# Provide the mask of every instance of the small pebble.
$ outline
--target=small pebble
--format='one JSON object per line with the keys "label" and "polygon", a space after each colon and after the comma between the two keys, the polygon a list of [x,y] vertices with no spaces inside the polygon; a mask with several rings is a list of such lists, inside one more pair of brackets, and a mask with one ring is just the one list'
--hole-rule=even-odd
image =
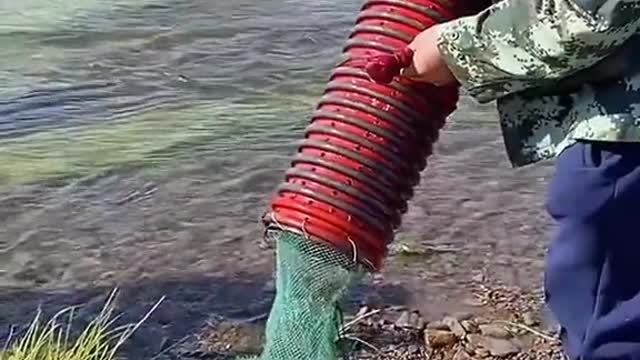
{"label": "small pebble", "polygon": [[411,313],[410,321],[412,328],[420,330],[423,330],[425,327],[425,323],[423,318],[420,314],[419,312],[415,311]]}
{"label": "small pebble", "polygon": [[508,340],[489,337],[480,335],[473,334],[469,336],[470,342],[472,342],[478,350],[476,352],[480,349],[485,349],[489,351],[490,355],[500,357],[518,353],[520,350],[515,344]]}
{"label": "small pebble", "polygon": [[465,330],[469,333],[473,333],[478,331],[478,327],[475,322],[474,322],[470,320],[464,320],[460,322],[460,323]]}
{"label": "small pebble", "polygon": [[511,333],[501,325],[493,324],[487,324],[485,325],[480,325],[479,328],[482,335],[495,338],[502,339],[507,339],[511,338]]}
{"label": "small pebble", "polygon": [[448,325],[444,323],[441,321],[432,321],[434,322],[429,322],[426,326],[427,329],[432,330],[442,330],[449,331],[451,330]]}
{"label": "small pebble", "polygon": [[522,320],[526,326],[535,326],[539,324],[539,322],[536,317],[534,313],[530,312],[523,313]]}
{"label": "small pebble", "polygon": [[403,311],[400,315],[398,319],[396,320],[395,325],[399,327],[409,327],[411,326],[410,321],[410,313],[407,311]]}
{"label": "small pebble", "polygon": [[487,349],[482,348],[475,350],[475,356],[478,358],[486,358],[492,355],[490,353]]}
{"label": "small pebble", "polygon": [[469,320],[473,318],[473,314],[472,313],[464,312],[459,312],[454,314],[453,313],[453,317],[459,321]]}
{"label": "small pebble", "polygon": [[455,344],[457,341],[456,335],[449,331],[439,330],[435,330],[427,329],[425,332],[425,341],[428,346],[434,349],[445,347]]}
{"label": "small pebble", "polygon": [[359,317],[363,316],[369,312],[369,308],[367,306],[362,306],[358,312],[355,317]]}
{"label": "small pebble", "polygon": [[473,298],[463,299],[463,304],[468,306],[475,307],[480,307],[484,305],[484,304],[481,300]]}
{"label": "small pebble", "polygon": [[443,319],[443,323],[447,325],[452,332],[459,338],[463,338],[465,337],[467,333],[460,323],[457,318],[449,316],[448,316]]}
{"label": "small pebble", "polygon": [[473,358],[462,349],[458,349],[458,350],[453,357],[453,359],[451,360],[472,360]]}

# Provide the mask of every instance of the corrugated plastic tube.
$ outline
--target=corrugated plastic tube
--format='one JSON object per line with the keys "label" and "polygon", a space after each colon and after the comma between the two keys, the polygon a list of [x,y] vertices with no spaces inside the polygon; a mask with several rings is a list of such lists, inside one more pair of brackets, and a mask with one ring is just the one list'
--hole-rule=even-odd
{"label": "corrugated plastic tube", "polygon": [[263,220],[266,226],[276,226],[303,234],[313,240],[328,243],[345,252],[374,271],[380,268],[412,196],[445,120],[455,110],[458,99],[458,85],[439,87],[398,78],[399,70],[411,63],[413,52],[406,47],[418,33],[434,25],[469,13],[469,9],[448,0],[370,0],[364,4],[343,50],[344,59],[333,70],[320,100],[282,183],[278,187]]}

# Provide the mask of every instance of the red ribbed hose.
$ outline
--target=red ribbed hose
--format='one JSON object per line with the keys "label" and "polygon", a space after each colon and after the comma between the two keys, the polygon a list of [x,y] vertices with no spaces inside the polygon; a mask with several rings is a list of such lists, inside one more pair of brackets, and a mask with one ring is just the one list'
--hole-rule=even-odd
{"label": "red ribbed hose", "polygon": [[327,242],[355,257],[373,270],[379,269],[403,215],[429,155],[447,116],[456,109],[459,88],[455,85],[442,88],[410,82],[396,77],[402,67],[406,67],[411,62],[412,52],[406,47],[416,35],[430,26],[467,14],[471,11],[452,0],[369,0],[362,8],[354,28],[343,50],[345,58],[334,70],[309,124],[285,180],[278,188],[264,220],[267,226],[275,225],[297,231],[317,241]]}

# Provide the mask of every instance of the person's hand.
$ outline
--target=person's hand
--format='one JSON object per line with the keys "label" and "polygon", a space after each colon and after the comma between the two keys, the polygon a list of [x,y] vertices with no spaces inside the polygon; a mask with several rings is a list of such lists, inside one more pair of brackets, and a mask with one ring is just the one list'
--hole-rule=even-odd
{"label": "person's hand", "polygon": [[439,25],[434,25],[417,35],[414,40],[407,46],[414,51],[413,64],[401,71],[401,76],[416,81],[430,83],[437,86],[444,86],[456,82],[456,80],[444,61],[437,45],[440,29]]}

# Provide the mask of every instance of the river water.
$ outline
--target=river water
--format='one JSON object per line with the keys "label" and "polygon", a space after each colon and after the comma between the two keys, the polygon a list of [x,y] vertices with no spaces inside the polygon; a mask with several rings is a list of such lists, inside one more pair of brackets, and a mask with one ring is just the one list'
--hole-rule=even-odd
{"label": "river water", "polygon": [[[93,315],[110,289],[119,286],[125,319],[137,319],[164,294],[168,298],[134,339],[132,352],[146,357],[198,328],[211,314],[237,318],[262,317],[268,310],[273,294],[273,253],[260,246],[261,228],[258,221],[293,152],[293,143],[299,139],[361,5],[359,1],[125,0],[0,0],[0,216],[0,332],[31,319],[38,306],[54,311],[66,305],[88,304],[80,315]],[[515,170],[507,163],[493,105],[480,106],[465,97],[446,128],[414,197],[394,246],[420,250],[421,256],[390,256],[382,272],[354,301],[380,301],[417,307],[428,317],[466,308],[469,282],[481,272],[504,283],[537,289],[550,224],[541,206],[551,167],[547,163]]]}

